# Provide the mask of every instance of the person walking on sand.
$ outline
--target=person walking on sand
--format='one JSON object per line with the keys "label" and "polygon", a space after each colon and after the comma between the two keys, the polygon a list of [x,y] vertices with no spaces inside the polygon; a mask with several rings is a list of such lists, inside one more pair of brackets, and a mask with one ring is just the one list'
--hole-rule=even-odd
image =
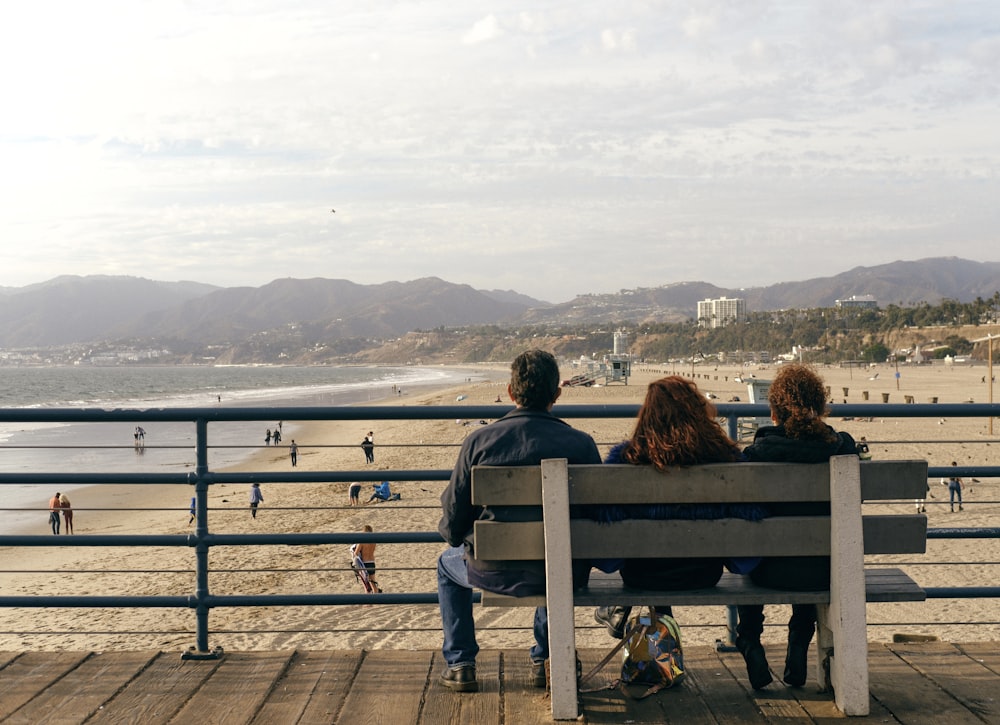
{"label": "person walking on sand", "polygon": [[269,427],[266,431],[265,438],[265,446],[269,446],[271,443],[272,434],[270,429]]}
{"label": "person walking on sand", "polygon": [[291,463],[293,467],[297,466],[298,447],[294,439],[292,439],[289,447],[289,451]]}
{"label": "person walking on sand", "polygon": [[360,502],[359,498],[362,485],[361,483],[356,482],[349,485],[349,502],[350,506],[359,506]]}
{"label": "person walking on sand", "polygon": [[49,510],[50,512],[49,521],[53,535],[57,535],[60,534],[60,514],[61,504],[60,493],[56,492],[49,502]]}
{"label": "person walking on sand", "polygon": [[[368,593],[383,593],[376,579],[375,551],[376,547],[376,542],[354,543],[350,548],[352,559],[352,567]],[[373,527],[369,524],[364,524],[363,533],[373,533]]]}
{"label": "person walking on sand", "polygon": [[66,534],[70,535],[74,533],[73,528],[73,512],[70,501],[65,494],[60,494],[59,498],[63,516]]}
{"label": "person walking on sand", "polygon": [[[955,501],[957,497],[959,511],[963,511],[962,498],[963,481],[960,477],[953,475],[949,477],[941,479],[941,485],[947,485],[949,490],[950,512],[954,512]],[[958,465],[954,460],[951,464],[953,467]]]}
{"label": "person walking on sand", "polygon": [[252,518],[256,519],[258,505],[264,501],[259,483],[253,482],[251,486],[249,494],[249,505]]}
{"label": "person walking on sand", "polygon": [[373,431],[369,431],[361,444],[364,451],[366,464],[370,463],[374,463],[374,452]]}

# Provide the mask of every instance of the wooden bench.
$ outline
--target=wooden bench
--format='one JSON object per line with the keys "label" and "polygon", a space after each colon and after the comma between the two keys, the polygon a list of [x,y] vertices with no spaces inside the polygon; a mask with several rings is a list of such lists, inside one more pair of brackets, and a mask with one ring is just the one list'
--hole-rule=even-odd
{"label": "wooden bench", "polygon": [[[553,719],[575,719],[578,715],[573,606],[622,605],[720,605],[816,603],[818,608],[817,671],[821,689],[833,688],[836,705],[847,715],[869,714],[866,619],[866,602],[923,601],[926,593],[899,569],[865,568],[864,554],[925,553],[926,516],[910,513],[861,515],[861,501],[911,500],[926,495],[927,467],[926,461],[861,461],[855,456],[839,456],[824,464],[750,463],[704,465],[661,473],[650,467],[623,465],[568,465],[565,459],[546,460],[538,467],[477,467],[473,469],[472,502],[501,512],[508,506],[542,507],[543,521],[477,521],[474,528],[475,556],[482,560],[545,560],[547,588],[546,596],[516,598],[482,592],[483,606],[548,606],[551,696]],[[627,589],[618,577],[592,577],[589,587],[572,590],[571,559],[664,557],[786,556],[831,556],[831,583],[828,592],[794,592],[757,587],[745,578],[726,573],[718,586],[706,590],[666,592]],[[756,522],[734,519],[702,520],[627,520],[608,525],[570,517],[571,504],[642,504],[657,503],[788,502],[792,501],[830,501],[831,516],[775,517]]]}

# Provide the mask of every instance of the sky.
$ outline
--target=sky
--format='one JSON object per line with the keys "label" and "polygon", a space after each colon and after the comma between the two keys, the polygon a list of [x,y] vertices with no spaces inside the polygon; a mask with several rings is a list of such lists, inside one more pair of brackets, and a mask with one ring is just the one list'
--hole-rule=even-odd
{"label": "sky", "polygon": [[734,289],[829,276],[857,267],[942,256],[1000,262],[1000,4],[994,0],[652,0],[578,1],[190,0],[35,0],[6,6],[0,32],[0,286],[21,287],[64,275],[128,275],[166,281],[190,280],[223,286],[260,286],[279,278],[330,278],[370,284],[434,277],[480,289],[509,289],[552,303],[584,295],[699,280]]}

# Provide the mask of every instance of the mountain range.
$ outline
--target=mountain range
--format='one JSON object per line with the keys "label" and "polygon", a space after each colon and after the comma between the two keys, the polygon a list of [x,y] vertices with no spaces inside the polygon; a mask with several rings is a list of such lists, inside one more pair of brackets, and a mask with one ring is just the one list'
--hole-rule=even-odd
{"label": "mountain range", "polygon": [[260,335],[293,333],[302,340],[324,345],[345,338],[380,340],[396,338],[410,331],[483,325],[604,324],[680,321],[694,317],[698,300],[727,296],[745,298],[748,311],[834,306],[836,300],[871,294],[883,307],[890,304],[906,306],[949,299],[965,302],[992,297],[1000,288],[1000,262],[978,262],[950,257],[895,262],[871,267],[860,266],[834,276],[746,289],[726,289],[707,282],[680,282],[653,288],[622,289],[619,293],[582,295],[566,303],[552,304],[509,290],[480,290],[435,278],[367,285],[336,279],[278,279],[260,287],[222,287],[192,282],[165,282],[126,276],[65,276],[23,287],[0,287],[0,348],[11,349],[118,341],[153,341],[199,345],[240,345]]}

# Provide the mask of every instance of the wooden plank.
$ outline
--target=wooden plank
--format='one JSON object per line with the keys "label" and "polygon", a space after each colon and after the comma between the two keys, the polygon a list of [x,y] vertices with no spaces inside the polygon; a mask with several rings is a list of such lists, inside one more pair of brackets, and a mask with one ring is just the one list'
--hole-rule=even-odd
{"label": "wooden plank", "polygon": [[928,463],[924,460],[869,461],[860,462],[861,484],[861,496],[863,501],[886,500],[900,500],[924,498],[926,493]]}
{"label": "wooden plank", "polygon": [[908,725],[980,725],[983,721],[978,718],[962,703],[945,690],[929,684],[924,676],[904,660],[897,656],[884,645],[870,643],[868,655],[871,695],[891,712],[896,721]]}
{"label": "wooden plank", "polygon": [[958,645],[961,650],[994,673],[1000,676],[1000,648],[996,642],[975,642],[971,643],[965,643]]}
{"label": "wooden plank", "polygon": [[[728,653],[724,656],[720,656],[720,661],[740,687],[744,688],[754,707],[759,710],[766,722],[807,722],[807,714],[797,699],[793,690],[780,684],[780,669],[783,665],[783,657],[777,657],[771,652],[775,662],[768,662],[776,683],[764,689],[752,691],[747,676],[744,660],[739,653]],[[745,714],[741,719],[745,720]]]}
{"label": "wooden plank", "polygon": [[[740,604],[813,604],[829,602],[829,591],[798,592],[772,589],[755,585],[748,577],[725,573],[716,587],[705,589],[665,592],[632,589],[625,586],[616,574],[593,573],[588,587],[576,590],[574,594],[574,605],[580,607],[614,604],[631,605],[717,605]],[[899,568],[869,568],[865,570],[866,588],[866,602],[880,602],[924,601],[927,593]],[[544,606],[546,600],[542,596],[517,598],[482,591],[482,606]]]}
{"label": "wooden plank", "polygon": [[16,652],[0,652],[0,671],[21,654],[22,653]]}
{"label": "wooden plank", "polygon": [[864,534],[859,514],[861,505],[859,460],[855,455],[831,457],[831,528],[830,605],[817,607],[821,627],[827,613],[826,625],[833,634],[833,651],[820,654],[822,661],[830,661],[830,680],[833,684],[836,704],[848,716],[868,715],[869,710],[869,687],[866,655],[867,651],[864,564]]}
{"label": "wooden plank", "polygon": [[914,553],[921,554],[926,553],[927,529],[926,516],[921,514],[895,514],[891,515],[863,515],[862,520],[864,531],[864,551],[865,555]]}
{"label": "wooden plank", "polygon": [[565,459],[542,461],[542,488],[545,525],[546,604],[548,611],[551,701],[553,718],[557,720],[575,720],[578,715],[577,689],[575,665],[575,631],[573,611],[573,592],[568,484],[568,467]]}
{"label": "wooden plank", "polygon": [[290,651],[278,652],[251,652],[227,653],[223,656],[221,664],[185,704],[175,717],[180,722],[248,723],[261,707],[269,692],[285,671],[293,655]]}
{"label": "wooden plank", "polygon": [[38,696],[60,679],[77,667],[90,655],[85,652],[70,652],[50,653],[28,652],[14,659],[0,671],[0,680],[3,684],[0,688],[0,720],[9,716],[34,698]]}
{"label": "wooden plank", "polygon": [[890,644],[888,649],[961,702],[985,722],[1000,722],[1000,701],[997,697],[996,674],[952,644],[941,642],[930,642],[917,645],[908,643]]}
{"label": "wooden plank", "polygon": [[418,721],[432,657],[430,652],[394,650],[376,650],[367,652],[345,702],[338,721],[344,723],[414,723]]}
{"label": "wooden plank", "polygon": [[[583,519],[573,519],[570,524],[573,559],[606,558],[610,551],[623,558],[660,557],[667,550],[671,556],[788,556],[788,541],[795,541],[797,556],[828,556],[830,519],[826,517],[788,517],[770,518],[756,522],[739,519],[691,520],[665,520],[629,519],[609,525]],[[479,560],[540,560],[544,558],[544,525],[543,521],[523,522],[477,521],[474,525],[474,550]],[[863,515],[864,553],[870,555],[883,554],[926,553],[926,516],[917,514]]]}
{"label": "wooden plank", "polygon": [[251,722],[255,725],[272,725],[276,723],[296,723],[300,725],[324,725],[335,721],[353,682],[363,654],[360,650],[346,651],[318,651],[296,652],[284,672]]}
{"label": "wooden plank", "polygon": [[[760,723],[761,719],[747,688],[742,684],[746,679],[745,669],[741,671],[742,656],[737,653],[722,654],[709,647],[686,647],[684,653],[685,659],[686,677],[682,686],[696,688],[717,722],[738,724],[743,723]],[[732,670],[724,664],[723,660],[733,660]]]}
{"label": "wooden plank", "polygon": [[[534,687],[532,680],[530,658],[527,650],[502,650],[503,688],[502,700],[503,704],[504,722],[512,724],[539,725],[552,723],[550,694],[546,689]],[[452,720],[456,723],[463,723],[466,721]]]}
{"label": "wooden plank", "polygon": [[[742,463],[738,464],[711,464],[689,468],[674,469],[665,474],[646,466],[616,465],[574,465],[569,468],[571,504],[585,503],[707,502],[829,501],[829,464]],[[504,506],[541,506],[539,466],[499,467],[478,466],[473,469],[472,495],[474,504]],[[866,461],[861,464],[863,501],[923,498],[927,479],[927,462],[918,460]]]}
{"label": "wooden plank", "polygon": [[168,723],[183,705],[214,672],[221,665],[221,660],[182,660],[178,654],[161,654],[120,692],[88,721],[88,725],[107,723],[140,722],[144,725],[156,725],[160,723]]}
{"label": "wooden plank", "polygon": [[88,658],[6,719],[4,723],[29,725],[83,723],[98,710],[157,657],[159,653],[151,651],[112,651]]}
{"label": "wooden plank", "polygon": [[[460,693],[449,690],[438,683],[438,679],[446,665],[440,652],[430,653],[431,657],[425,701],[419,720],[391,719],[377,720],[369,715],[364,720],[348,720],[344,715],[337,721],[342,723],[365,722],[386,722],[401,725],[418,722],[422,725],[437,725],[443,723],[474,723],[478,725],[502,725],[504,720],[502,714],[507,706],[501,707],[500,667],[501,655],[499,651],[482,651],[477,658],[477,678],[479,682],[479,691],[474,693]],[[549,720],[547,702],[538,704],[537,710]],[[379,693],[377,697],[385,697],[385,693]]]}

